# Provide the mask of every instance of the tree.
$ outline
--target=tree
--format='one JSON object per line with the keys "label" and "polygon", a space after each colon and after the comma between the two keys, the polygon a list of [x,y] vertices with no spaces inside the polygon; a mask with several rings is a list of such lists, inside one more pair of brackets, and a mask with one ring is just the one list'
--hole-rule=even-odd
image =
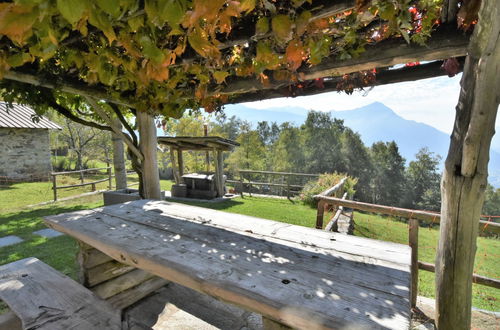
{"label": "tree", "polygon": [[343,132],[340,138],[341,140],[341,153],[344,167],[339,171],[349,174],[351,177],[359,179],[356,186],[356,197],[362,201],[370,201],[372,196],[371,183],[373,176],[374,168],[367,148],[363,143],[359,134],[346,127]]}
{"label": "tree", "polygon": [[304,143],[306,159],[306,163],[305,170],[310,173],[318,173],[333,172],[342,168],[341,145],[340,137],[344,129],[344,125],[342,120],[332,119],[330,113],[326,113],[310,111],[305,122],[302,126],[304,137]]}
{"label": "tree", "polygon": [[240,169],[265,170],[266,149],[260,138],[258,131],[254,130],[251,130],[249,126],[242,127],[242,132],[236,140],[240,145],[229,157],[227,160],[229,171],[234,175]]}
{"label": "tree", "polygon": [[440,190],[440,174],[438,171],[438,166],[441,159],[440,155],[435,155],[426,148],[421,148],[416,155],[416,160],[410,162],[406,172],[407,187],[406,190],[406,197],[404,203],[406,207],[438,211],[441,205]]}
{"label": "tree", "polygon": [[486,189],[485,192],[485,201],[483,206],[482,213],[485,215],[489,215],[500,216],[500,188],[495,189],[492,185],[488,184]]}
{"label": "tree", "polygon": [[391,142],[378,142],[373,144],[370,151],[374,168],[374,178],[372,182],[372,188],[373,194],[372,199],[374,203],[396,206],[400,205],[405,186],[404,166],[405,162],[404,158],[399,154],[398,145],[393,141]]}
{"label": "tree", "polygon": [[277,139],[272,145],[269,152],[271,160],[271,170],[275,171],[292,172],[303,172],[304,162],[305,162],[304,153],[304,143],[302,133],[300,129],[287,122],[281,124],[279,137]]}

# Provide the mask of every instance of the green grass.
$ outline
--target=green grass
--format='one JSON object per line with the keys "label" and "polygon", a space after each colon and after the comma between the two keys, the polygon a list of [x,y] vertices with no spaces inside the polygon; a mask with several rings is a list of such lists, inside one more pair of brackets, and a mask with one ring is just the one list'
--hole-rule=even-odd
{"label": "green grass", "polygon": [[291,202],[287,199],[252,197],[246,197],[242,198],[238,197],[227,201],[217,203],[197,202],[186,202],[186,204],[204,207],[228,212],[253,216],[298,225],[310,227],[314,227],[316,219],[316,210],[297,201]]}

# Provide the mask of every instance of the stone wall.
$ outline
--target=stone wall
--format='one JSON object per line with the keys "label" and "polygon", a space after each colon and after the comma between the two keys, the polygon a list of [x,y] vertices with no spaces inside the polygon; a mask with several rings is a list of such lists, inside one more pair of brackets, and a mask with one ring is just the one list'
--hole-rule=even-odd
{"label": "stone wall", "polygon": [[49,137],[48,129],[9,128],[0,128],[0,177],[5,177],[18,180],[35,180],[48,179],[51,168]]}

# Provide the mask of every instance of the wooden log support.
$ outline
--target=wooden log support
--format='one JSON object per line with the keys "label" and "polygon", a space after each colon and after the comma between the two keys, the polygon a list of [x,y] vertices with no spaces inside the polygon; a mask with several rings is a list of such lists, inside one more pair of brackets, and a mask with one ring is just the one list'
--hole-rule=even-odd
{"label": "wooden log support", "polygon": [[416,219],[409,219],[409,245],[412,249],[411,256],[411,289],[410,293],[411,301],[411,307],[414,308],[416,307],[418,292],[418,243],[419,221]]}
{"label": "wooden log support", "polygon": [[319,200],[317,206],[317,210],[316,229],[322,229],[323,227],[323,221],[325,208],[327,204],[323,200]]}
{"label": "wooden log support", "polygon": [[182,183],[180,181],[178,170],[178,167],[176,161],[175,155],[175,151],[173,147],[170,147],[170,157],[173,174],[175,183],[178,184]]}
{"label": "wooden log support", "polygon": [[[124,152],[124,146],[123,141],[119,135],[113,132],[112,133],[113,157],[113,163],[115,178],[115,186],[117,190],[122,189],[127,189],[127,177],[125,161]],[[116,126],[121,128],[122,126],[121,122],[117,119],[113,119]]]}
{"label": "wooden log support", "polygon": [[436,322],[439,329],[470,329],[473,273],[479,218],[484,199],[484,192],[487,182],[489,153],[500,97],[500,13],[500,7],[497,0],[482,0],[479,18],[468,48],[468,53],[461,82],[461,89],[456,110],[456,117],[449,150],[441,183],[441,197],[442,195],[440,237],[436,259]]}
{"label": "wooden log support", "polygon": [[140,139],[139,144],[140,150],[144,158],[142,162],[143,188],[143,198],[150,199],[161,199],[160,183],[157,158],[157,144],[156,127],[154,121],[154,117],[150,114],[141,111],[137,111],[137,120]]}
{"label": "wooden log support", "polygon": [[183,178],[182,178],[184,174],[183,154],[183,151],[180,149],[177,149],[177,155],[178,169],[177,167],[179,180],[180,183],[184,183]]}
{"label": "wooden log support", "polygon": [[222,152],[221,150],[217,150],[216,152],[215,165],[216,187],[217,185],[217,197],[221,197],[224,196],[224,189],[223,168],[223,161]]}

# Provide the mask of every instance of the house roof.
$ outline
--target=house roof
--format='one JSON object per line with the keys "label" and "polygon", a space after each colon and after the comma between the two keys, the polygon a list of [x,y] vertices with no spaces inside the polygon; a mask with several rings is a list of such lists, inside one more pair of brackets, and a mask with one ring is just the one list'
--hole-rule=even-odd
{"label": "house roof", "polygon": [[[61,129],[61,127],[46,118],[41,116],[37,116],[34,110],[30,107],[13,103],[11,108],[7,102],[0,102],[0,128],[30,128],[53,129]],[[38,121],[33,121],[33,118],[38,118]]]}
{"label": "house roof", "polygon": [[217,149],[221,150],[228,151],[232,150],[235,146],[239,146],[240,144],[234,141],[220,137],[216,136],[209,136],[199,137],[185,136],[169,137],[163,136],[158,138],[158,143],[161,144],[167,145],[174,148],[185,150],[208,150]]}

